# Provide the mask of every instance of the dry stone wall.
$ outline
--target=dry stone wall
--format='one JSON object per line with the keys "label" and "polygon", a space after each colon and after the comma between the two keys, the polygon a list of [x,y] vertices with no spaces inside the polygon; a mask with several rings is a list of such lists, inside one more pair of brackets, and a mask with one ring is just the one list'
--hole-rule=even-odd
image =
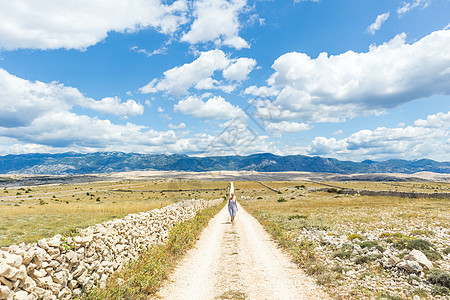
{"label": "dry stone wall", "polygon": [[209,201],[192,199],[173,204],[162,208],[140,213],[128,215],[121,219],[115,219],[83,229],[78,236],[68,237],[57,235],[49,239],[41,239],[37,243],[14,245],[0,249],[0,299],[70,299],[80,295],[94,286],[104,287],[107,279],[113,272],[128,262],[137,258],[142,251],[152,245],[164,242],[174,224],[192,219],[199,210],[222,203],[223,199]]}

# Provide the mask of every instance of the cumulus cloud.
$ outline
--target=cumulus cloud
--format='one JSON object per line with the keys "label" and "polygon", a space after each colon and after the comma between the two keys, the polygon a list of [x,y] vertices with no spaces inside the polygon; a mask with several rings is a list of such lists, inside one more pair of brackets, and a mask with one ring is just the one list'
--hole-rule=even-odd
{"label": "cumulus cloud", "polygon": [[283,122],[275,123],[271,123],[265,128],[269,131],[276,132],[282,132],[295,133],[303,131],[307,131],[311,129],[311,125],[304,123],[291,122],[285,121],[281,121]]}
{"label": "cumulus cloud", "polygon": [[185,0],[178,0],[167,6],[163,1],[157,0],[148,1],[144,0],[107,1],[99,0],[70,0],[28,1],[18,0],[16,1],[2,1],[0,5],[0,48],[11,50],[22,48],[41,49],[56,49],[60,48],[73,49],[84,49],[105,39],[109,31],[124,32],[134,32],[148,28],[154,28],[163,34],[170,34],[176,31],[180,25],[186,22],[185,12],[188,8]]}
{"label": "cumulus cloud", "polygon": [[244,10],[246,6],[246,0],[233,0],[229,1],[225,0],[198,0],[194,2],[194,13],[195,19],[189,31],[182,36],[181,40],[194,44],[212,41],[219,45],[226,45],[238,49],[247,48],[251,47],[244,39],[239,36],[240,25],[239,16]]}
{"label": "cumulus cloud", "polygon": [[33,82],[20,78],[9,73],[5,69],[0,69],[0,100],[0,126],[6,127],[25,126],[29,124],[36,118],[45,113],[67,111],[77,105],[98,111],[98,112],[123,116],[135,116],[143,113],[144,109],[142,105],[132,100],[123,103],[119,98],[104,98],[99,101],[86,97],[77,89],[72,87],[67,87],[56,82],[49,83],[45,83],[37,81]]}
{"label": "cumulus cloud", "polygon": [[280,93],[276,88],[272,87],[263,86],[259,87],[255,86],[249,86],[251,87],[247,87],[244,91],[244,94],[251,95],[258,97],[262,97],[267,98],[267,97],[276,96]]}
{"label": "cumulus cloud", "polygon": [[390,14],[389,12],[382,14],[377,16],[377,17],[374,23],[373,23],[367,27],[367,32],[373,35],[377,31],[381,28],[382,24],[389,18]]}
{"label": "cumulus cloud", "polygon": [[221,120],[230,119],[234,118],[238,116],[244,116],[243,111],[239,107],[235,106],[228,102],[223,98],[219,96],[212,97],[205,102],[199,98],[192,96],[190,96],[185,99],[178,102],[174,107],[174,111],[195,116],[202,119],[210,119]]}
{"label": "cumulus cloud", "polygon": [[115,124],[109,120],[77,114],[71,111],[76,105],[103,113],[124,116],[130,116],[143,113],[143,106],[132,100],[124,102],[117,98],[107,98],[97,101],[86,97],[75,88],[67,87],[58,83],[45,83],[37,81],[33,82],[14,76],[0,68],[0,132],[0,153],[59,152],[73,151],[86,152],[102,151],[151,152],[155,151],[167,152],[171,145],[177,144],[178,138],[172,130],[164,131],[157,131],[141,126],[130,123],[124,124]]}
{"label": "cumulus cloud", "polygon": [[118,97],[106,97],[99,101],[94,100],[89,98],[82,98],[84,99],[78,103],[85,107],[102,113],[121,116],[130,116],[141,115],[144,111],[144,107],[140,104],[135,101],[130,99],[123,103]]}
{"label": "cumulus cloud", "polygon": [[358,53],[349,51],[342,54],[333,56],[323,53],[314,59],[303,53],[292,52],[283,55],[276,60],[272,67],[276,71],[268,80],[269,86],[282,90],[274,102],[262,101],[257,103],[261,114],[276,108],[278,121],[285,120],[319,122],[340,122],[353,117],[366,114],[380,114],[389,109],[413,100],[441,94],[450,95],[450,52],[446,50],[450,47],[450,30],[438,30],[411,44],[405,43],[406,35],[402,34],[398,35],[390,41],[378,46],[372,45],[367,53]]}
{"label": "cumulus cloud", "polygon": [[191,87],[199,90],[208,89],[220,89],[226,92],[231,92],[236,87],[232,84],[224,84],[219,80],[212,78],[216,71],[223,71],[224,78],[230,81],[241,81],[247,78],[248,74],[254,69],[256,62],[254,59],[246,58],[232,59],[227,57],[222,50],[215,49],[206,52],[202,52],[199,57],[192,62],[168,70],[164,72],[164,76],[161,80],[154,79],[146,85],[140,89],[140,93],[154,93],[163,91],[175,95],[179,95],[186,94]]}
{"label": "cumulus cloud", "polygon": [[448,154],[450,150],[450,112],[446,113],[440,113],[428,116],[426,120],[416,120],[413,126],[409,126],[402,128],[393,128],[379,127],[374,130],[361,130],[346,138],[338,140],[334,138],[316,137],[307,149],[307,154],[314,155],[330,156],[338,158],[351,159],[357,159],[363,157],[367,159],[389,159],[393,158],[416,159],[427,157],[432,159],[448,161]]}
{"label": "cumulus cloud", "polygon": [[249,58],[239,58],[232,64],[225,69],[223,71],[223,77],[231,81],[242,81],[246,79],[247,79],[248,74],[255,68],[256,64],[256,60]]}
{"label": "cumulus cloud", "polygon": [[412,2],[403,2],[402,6],[397,9],[397,13],[400,17],[402,16],[411,10],[415,8],[420,7],[425,8],[429,6],[431,2],[430,0],[415,0]]}

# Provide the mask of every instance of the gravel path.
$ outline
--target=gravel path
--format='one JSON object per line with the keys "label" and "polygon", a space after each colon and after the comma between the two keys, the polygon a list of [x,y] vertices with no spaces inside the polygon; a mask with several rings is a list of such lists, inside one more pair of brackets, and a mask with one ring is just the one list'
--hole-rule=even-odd
{"label": "gravel path", "polygon": [[220,211],[217,216],[212,219],[201,235],[195,248],[188,252],[154,298],[161,299],[328,299],[329,297],[316,286],[313,281],[300,269],[279,249],[259,222],[240,206],[234,225],[230,223],[227,207]]}

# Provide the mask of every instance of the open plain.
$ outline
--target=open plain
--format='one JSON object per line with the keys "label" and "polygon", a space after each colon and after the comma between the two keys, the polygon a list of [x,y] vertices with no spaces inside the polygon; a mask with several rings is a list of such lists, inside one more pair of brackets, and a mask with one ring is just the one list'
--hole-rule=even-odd
{"label": "open plain", "polygon": [[[342,175],[289,172],[285,173],[225,172],[194,173],[188,172],[131,172],[105,175],[98,181],[83,182],[82,178],[78,178],[76,183],[62,182],[49,185],[19,185],[13,181],[2,187],[0,227],[0,242],[3,246],[25,242],[30,242],[59,233],[76,235],[78,229],[134,212],[145,211],[188,199],[216,199],[224,196],[229,179],[235,181],[235,190],[241,207],[258,219],[265,228],[295,263],[333,298],[342,299],[381,298],[390,299],[445,298],[449,296],[450,246],[450,199],[446,196],[450,190],[450,183],[447,175],[429,173],[397,176],[392,174],[358,175]],[[221,240],[214,247],[229,252],[218,260],[243,259],[236,249],[244,249],[245,239],[240,220],[235,229],[231,227],[224,231],[225,240]],[[250,284],[245,282],[245,278],[236,277],[236,287],[229,296],[225,287],[211,293],[215,296],[247,298],[257,292],[246,289]],[[428,193],[439,194],[437,198],[417,197],[363,196],[359,194],[344,194],[344,190],[363,191],[415,193],[420,196]],[[427,261],[418,263],[414,251],[420,251]],[[28,180],[18,177],[13,180]]]}

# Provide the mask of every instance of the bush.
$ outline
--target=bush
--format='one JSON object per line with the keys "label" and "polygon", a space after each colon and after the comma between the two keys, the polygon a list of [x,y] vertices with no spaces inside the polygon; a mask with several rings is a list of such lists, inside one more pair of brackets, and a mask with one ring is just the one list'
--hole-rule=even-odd
{"label": "bush", "polygon": [[450,247],[448,247],[444,249],[443,252],[445,255],[446,255],[450,254]]}
{"label": "bush", "polygon": [[369,249],[374,247],[381,252],[384,252],[384,247],[380,245],[377,241],[365,241],[361,243],[359,243],[359,244],[361,248],[369,248]]}
{"label": "bush", "polygon": [[342,274],[347,271],[348,271],[348,268],[341,266],[343,265],[337,264],[336,266],[332,268],[332,272],[333,271],[337,273]]}
{"label": "bush", "polygon": [[354,262],[357,264],[361,264],[368,263],[372,261],[374,261],[383,257],[383,255],[379,254],[375,255],[361,255],[356,257]]}
{"label": "bush", "polygon": [[333,258],[334,257],[337,257],[343,259],[347,259],[351,258],[352,254],[352,251],[348,250],[341,249],[337,251],[332,253]]}
{"label": "bush", "polygon": [[434,261],[442,259],[442,257],[440,253],[434,250],[424,250],[423,252],[429,260]]}
{"label": "bush", "polygon": [[450,272],[443,270],[435,268],[429,271],[427,278],[430,283],[450,289]]}
{"label": "bush", "polygon": [[436,247],[430,242],[422,239],[414,239],[410,240],[406,239],[402,239],[394,243],[394,247],[401,250],[405,249],[412,250],[414,249],[422,251],[432,250]]}
{"label": "bush", "polygon": [[280,203],[283,202],[287,202],[288,200],[284,198],[280,198],[276,201]]}
{"label": "bush", "polygon": [[322,274],[326,272],[326,267],[322,265],[318,264],[312,264],[307,268],[306,273],[309,275],[317,275]]}

